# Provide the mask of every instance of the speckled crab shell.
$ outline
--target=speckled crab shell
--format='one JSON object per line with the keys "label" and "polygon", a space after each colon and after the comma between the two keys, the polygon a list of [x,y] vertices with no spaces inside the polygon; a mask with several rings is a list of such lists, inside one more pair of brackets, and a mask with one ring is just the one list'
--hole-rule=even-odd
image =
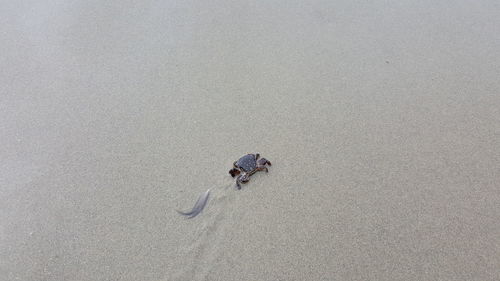
{"label": "speckled crab shell", "polygon": [[257,163],[256,158],[254,154],[247,154],[239,159],[235,164],[239,169],[245,172],[250,172],[256,169],[257,167]]}

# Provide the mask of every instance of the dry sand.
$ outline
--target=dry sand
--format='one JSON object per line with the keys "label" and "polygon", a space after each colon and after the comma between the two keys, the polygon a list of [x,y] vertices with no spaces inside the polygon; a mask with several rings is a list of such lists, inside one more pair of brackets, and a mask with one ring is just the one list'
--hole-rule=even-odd
{"label": "dry sand", "polygon": [[[0,12],[0,157],[0,280],[378,280],[500,280],[500,6],[497,1],[240,1],[114,1],[2,1]],[[257,151],[274,163],[268,174],[258,173],[238,192],[227,172],[238,156]],[[199,195],[210,187],[214,193],[202,215],[187,221],[174,210],[191,208]]]}

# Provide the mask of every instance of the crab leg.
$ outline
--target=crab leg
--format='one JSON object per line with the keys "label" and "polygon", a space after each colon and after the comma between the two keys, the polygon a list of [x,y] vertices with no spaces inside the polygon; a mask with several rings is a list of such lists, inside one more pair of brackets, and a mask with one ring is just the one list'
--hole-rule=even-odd
{"label": "crab leg", "polygon": [[262,158],[257,161],[258,165],[259,165],[263,166],[267,164],[267,165],[272,166],[271,162],[264,158]]}
{"label": "crab leg", "polygon": [[238,189],[241,189],[241,175],[237,177],[236,181],[236,185]]}
{"label": "crab leg", "polygon": [[267,173],[268,172],[268,168],[264,166],[259,166],[255,169],[258,171],[265,171]]}

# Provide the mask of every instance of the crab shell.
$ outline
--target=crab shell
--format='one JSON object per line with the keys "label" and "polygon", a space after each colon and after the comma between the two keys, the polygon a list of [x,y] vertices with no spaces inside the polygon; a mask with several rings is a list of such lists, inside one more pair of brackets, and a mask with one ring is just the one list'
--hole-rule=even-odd
{"label": "crab shell", "polygon": [[239,159],[235,164],[235,166],[239,168],[241,171],[246,172],[250,172],[256,169],[257,168],[257,164],[256,157],[254,154],[247,154]]}

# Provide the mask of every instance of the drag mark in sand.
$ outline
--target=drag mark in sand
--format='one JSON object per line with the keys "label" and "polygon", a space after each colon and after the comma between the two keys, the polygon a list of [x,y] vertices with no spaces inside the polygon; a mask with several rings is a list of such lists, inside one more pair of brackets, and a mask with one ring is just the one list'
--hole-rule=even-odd
{"label": "drag mark in sand", "polygon": [[178,213],[182,215],[187,216],[187,218],[193,218],[199,214],[204,208],[208,200],[210,194],[210,190],[209,188],[206,192],[201,195],[193,207],[192,210],[188,212],[184,212],[177,210]]}
{"label": "drag mark in sand", "polygon": [[193,224],[193,238],[180,247],[186,250],[180,257],[185,266],[177,268],[177,271],[172,273],[172,280],[191,280],[195,281],[207,280],[217,265],[217,261],[223,257],[222,246],[231,236],[231,231],[228,227],[233,224],[228,219],[227,215],[228,211],[228,204],[232,205],[236,195],[232,193],[227,192],[233,185],[227,185],[222,192],[211,192],[211,200],[213,204],[212,212],[214,216],[209,216],[202,220]]}

